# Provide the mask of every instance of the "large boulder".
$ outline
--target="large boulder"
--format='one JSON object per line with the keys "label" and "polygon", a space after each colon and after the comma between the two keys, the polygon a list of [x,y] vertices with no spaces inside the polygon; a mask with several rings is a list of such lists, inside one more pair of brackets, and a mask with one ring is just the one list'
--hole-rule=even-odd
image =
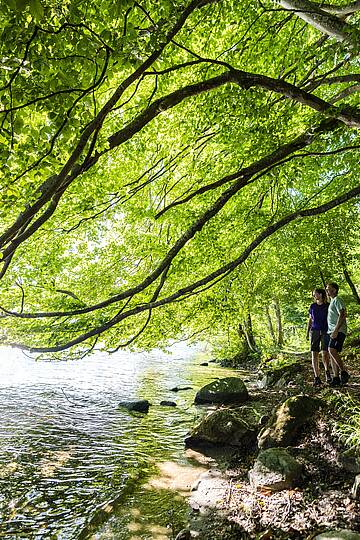
{"label": "large boulder", "polygon": [[297,485],[301,480],[303,469],[302,465],[283,448],[270,448],[260,452],[253,467],[249,472],[249,476],[250,484],[255,488],[267,488],[276,491],[285,489],[289,489]]}
{"label": "large boulder", "polygon": [[206,416],[194,427],[189,436],[184,440],[187,447],[211,444],[218,445],[227,445],[245,448],[252,445],[256,439],[256,428],[254,424],[249,423],[241,413],[241,409],[236,411],[225,408],[218,409],[210,413]]}
{"label": "large boulder", "polygon": [[228,378],[219,379],[212,382],[201,388],[197,393],[195,397],[195,403],[199,404],[210,403],[221,403],[225,404],[232,403],[241,403],[246,401],[249,397],[248,391],[242,379],[238,377],[226,377]]}
{"label": "large boulder", "polygon": [[304,395],[299,395],[290,398],[280,405],[268,422],[260,432],[258,436],[258,444],[259,448],[284,447],[291,445],[296,439],[301,427],[311,419],[322,403],[319,399]]}
{"label": "large boulder", "polygon": [[297,363],[292,364],[274,368],[270,367],[264,368],[261,373],[261,379],[259,383],[260,388],[264,388],[277,387],[283,386],[294,380],[303,369],[301,365]]}

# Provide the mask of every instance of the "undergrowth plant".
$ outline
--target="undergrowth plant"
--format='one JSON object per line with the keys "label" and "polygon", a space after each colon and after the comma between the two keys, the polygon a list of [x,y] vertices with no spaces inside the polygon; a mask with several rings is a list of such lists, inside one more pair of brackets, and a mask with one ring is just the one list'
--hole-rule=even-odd
{"label": "undergrowth plant", "polygon": [[335,432],[341,442],[342,442],[349,448],[360,446],[360,401],[348,394],[342,394],[340,395],[333,395],[330,397],[330,401],[336,408],[339,414],[338,418],[335,425]]}

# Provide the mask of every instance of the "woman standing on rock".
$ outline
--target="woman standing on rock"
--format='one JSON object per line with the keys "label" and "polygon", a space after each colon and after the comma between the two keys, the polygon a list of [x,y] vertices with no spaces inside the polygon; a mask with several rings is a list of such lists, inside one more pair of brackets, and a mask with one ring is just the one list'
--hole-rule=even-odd
{"label": "woman standing on rock", "polygon": [[310,334],[310,339],[312,359],[312,365],[314,373],[314,379],[313,386],[321,386],[319,359],[320,346],[321,344],[322,359],[325,371],[326,382],[330,383],[331,381],[329,354],[328,352],[329,338],[327,321],[328,307],[327,298],[325,290],[317,287],[313,292],[314,303],[312,303],[309,309],[309,315],[310,315],[307,328],[306,338],[308,339]]}

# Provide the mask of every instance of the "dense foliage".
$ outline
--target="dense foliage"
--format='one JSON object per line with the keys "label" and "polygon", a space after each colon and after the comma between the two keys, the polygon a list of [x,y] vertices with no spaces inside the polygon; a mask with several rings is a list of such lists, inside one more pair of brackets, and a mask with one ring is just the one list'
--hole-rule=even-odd
{"label": "dense foliage", "polygon": [[146,348],[165,345],[173,339],[216,339],[219,343],[232,342],[238,334],[246,336],[250,349],[256,349],[260,340],[279,346],[294,339],[303,326],[311,289],[329,279],[340,282],[346,295],[356,304],[359,278],[359,126],[359,2],[339,2],[330,6],[304,0],[287,1],[217,0],[118,2],[112,0],[13,0],[1,4],[0,146],[1,160],[1,342],[40,352],[86,351],[96,346],[111,350],[130,345]]}

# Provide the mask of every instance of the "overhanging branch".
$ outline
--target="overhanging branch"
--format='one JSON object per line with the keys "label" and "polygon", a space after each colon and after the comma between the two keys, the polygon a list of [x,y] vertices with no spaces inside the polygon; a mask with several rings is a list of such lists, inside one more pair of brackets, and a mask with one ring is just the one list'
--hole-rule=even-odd
{"label": "overhanging branch", "polygon": [[171,263],[184,246],[194,237],[196,233],[201,231],[205,224],[218,214],[228,201],[242,189],[249,184],[249,182],[253,176],[290,156],[298,150],[308,146],[321,134],[334,131],[339,126],[339,122],[332,120],[325,120],[317,126],[310,129],[299,136],[289,143],[284,144],[268,155],[255,162],[251,165],[237,172],[232,175],[233,183],[224,191],[221,194],[212,206],[207,209],[179,238],[173,245],[167,254],[159,264],[140,284],[98,304],[69,312],[52,312],[32,314],[20,314],[21,318],[40,318],[76,315],[83,314],[103,308],[135,295],[143,291],[155,281]]}
{"label": "overhanging branch", "polygon": [[167,305],[186,297],[205,285],[209,284],[220,277],[234,270],[244,262],[255,249],[276,232],[292,222],[308,217],[320,215],[360,195],[360,184],[353,189],[334,199],[314,208],[303,209],[289,214],[277,222],[264,229],[242,253],[239,257],[216,270],[202,279],[190,285],[179,290],[170,296],[147,304],[143,304],[127,311],[118,314],[102,326],[96,328],[66,343],[52,347],[33,347],[17,343],[8,343],[9,346],[14,347],[34,353],[46,353],[59,352],[80,344],[93,337],[98,336],[129,317]]}

